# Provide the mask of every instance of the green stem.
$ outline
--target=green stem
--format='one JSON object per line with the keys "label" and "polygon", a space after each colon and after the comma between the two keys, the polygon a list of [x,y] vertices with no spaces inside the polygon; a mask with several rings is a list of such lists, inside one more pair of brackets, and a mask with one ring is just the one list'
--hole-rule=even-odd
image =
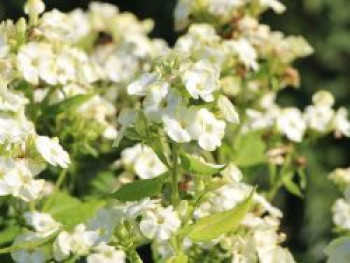
{"label": "green stem", "polygon": [[179,145],[173,142],[172,143],[172,156],[171,183],[172,188],[171,199],[172,204],[175,208],[178,204],[179,202],[179,198],[178,179],[178,169],[179,149]]}
{"label": "green stem", "polygon": [[54,200],[55,198],[55,194],[58,192],[62,185],[66,177],[67,173],[67,169],[64,169],[60,172],[58,180],[57,179],[55,187],[53,191],[53,192],[45,204],[42,210],[44,211],[48,211],[47,210],[50,206]]}
{"label": "green stem", "polygon": [[141,259],[136,250],[137,249],[133,249],[131,250],[130,250],[129,254],[131,261],[131,262],[136,263],[143,263],[142,259]]}

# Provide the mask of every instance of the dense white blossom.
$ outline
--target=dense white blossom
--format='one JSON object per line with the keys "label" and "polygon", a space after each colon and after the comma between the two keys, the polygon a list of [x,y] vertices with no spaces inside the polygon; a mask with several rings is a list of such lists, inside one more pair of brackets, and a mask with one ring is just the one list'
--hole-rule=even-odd
{"label": "dense white blossom", "polygon": [[38,136],[35,141],[35,145],[38,152],[39,152],[43,159],[44,159],[49,163],[54,166],[59,166],[63,168],[67,168],[70,163],[70,159],[68,154],[62,147],[59,143],[57,138],[50,139],[49,137],[43,136]]}
{"label": "dense white blossom", "polygon": [[188,130],[192,138],[198,141],[199,146],[205,150],[210,151],[214,150],[221,145],[221,141],[224,135],[226,125],[224,121],[219,120],[215,118],[214,114],[210,112],[207,109],[203,108],[192,112],[193,116],[193,120],[189,126]]}
{"label": "dense white blossom", "polygon": [[170,206],[165,208],[158,208],[154,210],[146,211],[140,223],[140,230],[147,238],[152,239],[166,240],[170,238],[172,234],[178,230],[181,224],[181,222],[177,214],[171,206]]}
{"label": "dense white blossom", "polygon": [[167,170],[166,166],[162,163],[154,152],[151,148],[145,145],[140,144],[136,144],[135,146],[129,148],[125,148],[121,154],[121,161],[124,167],[132,169],[135,173],[138,176],[142,179],[150,179],[159,175],[163,173]]}
{"label": "dense white blossom", "polygon": [[277,128],[291,140],[291,141],[300,142],[302,141],[304,134],[306,130],[306,125],[303,119],[302,114],[300,110],[296,108],[285,108],[280,114],[277,119]]}
{"label": "dense white blossom", "polygon": [[87,257],[87,263],[100,263],[102,262],[107,263],[111,263],[118,262],[122,263],[126,262],[126,256],[124,252],[119,250],[117,250],[113,247],[102,243],[94,248],[93,252]]}
{"label": "dense white blossom", "polygon": [[28,225],[32,227],[36,232],[41,234],[44,236],[48,236],[55,232],[60,228],[60,224],[54,220],[50,214],[43,213],[37,212],[27,212],[24,214],[24,218],[27,224]]}
{"label": "dense white blossom", "polygon": [[200,98],[207,102],[210,102],[214,100],[213,93],[219,88],[218,77],[219,79],[219,74],[216,68],[212,66],[209,62],[202,60],[184,70],[184,72],[182,76],[182,80],[188,92],[195,100]]}

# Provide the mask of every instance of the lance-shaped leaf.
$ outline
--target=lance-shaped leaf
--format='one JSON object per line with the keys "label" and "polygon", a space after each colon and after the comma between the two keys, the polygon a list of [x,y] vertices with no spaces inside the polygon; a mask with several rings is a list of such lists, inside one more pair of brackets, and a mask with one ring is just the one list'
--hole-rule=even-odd
{"label": "lance-shaped leaf", "polygon": [[239,124],[239,116],[237,111],[232,103],[226,96],[220,95],[217,102],[217,105],[219,109],[220,113],[225,120],[231,123],[237,124],[238,122]]}
{"label": "lance-shaped leaf", "polygon": [[137,201],[147,197],[149,197],[157,195],[161,190],[165,181],[168,176],[168,173],[164,173],[164,174],[152,179],[145,179],[136,181],[125,185],[120,188],[114,193],[111,196],[121,201]]}
{"label": "lance-shaped leaf", "polygon": [[188,235],[193,241],[198,242],[207,242],[217,238],[226,233],[236,230],[239,225],[251,208],[253,203],[252,196],[253,198],[254,190],[245,200],[244,200],[238,204],[232,209],[222,212],[210,215],[202,218],[189,227],[188,231]]}
{"label": "lance-shaped leaf", "polygon": [[146,116],[143,111],[140,110],[137,114],[136,117],[134,126],[135,128],[135,130],[140,137],[144,139],[147,139],[149,135],[149,130],[148,121]]}
{"label": "lance-shaped leaf", "polygon": [[47,113],[55,115],[60,113],[62,112],[66,112],[70,110],[73,110],[77,108],[92,98],[96,94],[81,94],[66,99],[62,101],[52,105],[48,106],[45,110]]}
{"label": "lance-shaped leaf", "polygon": [[223,169],[224,169],[225,165],[215,165],[209,164],[203,161],[196,157],[189,155],[190,154],[181,153],[180,156],[181,164],[183,169],[188,172],[194,174],[209,175],[213,175],[219,173]]}
{"label": "lance-shaped leaf", "polygon": [[234,150],[235,154],[233,159],[234,163],[240,167],[247,167],[257,165],[266,162],[266,157],[265,153],[266,149],[266,145],[259,134],[254,132],[252,132],[247,134],[241,135],[236,139],[234,146]]}
{"label": "lance-shaped leaf", "polygon": [[180,253],[170,258],[165,262],[167,263],[186,263],[188,262],[188,258],[184,253],[180,252]]}
{"label": "lance-shaped leaf", "polygon": [[55,220],[63,224],[65,228],[70,229],[74,228],[77,224],[85,222],[90,219],[94,216],[97,210],[105,205],[105,201],[99,200],[92,200],[83,202],[76,198],[71,196],[67,193],[63,192],[59,192],[54,195],[53,201],[47,209],[46,212],[52,215]]}
{"label": "lance-shaped leaf", "polygon": [[300,189],[298,185],[293,181],[294,173],[295,172],[291,172],[293,171],[287,173],[282,176],[282,180],[283,184],[289,192],[301,198],[303,197],[303,194]]}

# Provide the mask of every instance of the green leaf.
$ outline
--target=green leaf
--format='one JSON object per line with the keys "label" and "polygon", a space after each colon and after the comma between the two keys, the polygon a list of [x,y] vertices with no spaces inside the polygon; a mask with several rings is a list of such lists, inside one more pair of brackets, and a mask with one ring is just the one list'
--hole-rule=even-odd
{"label": "green leaf", "polygon": [[121,141],[125,135],[126,129],[126,127],[122,127],[121,130],[119,130],[117,135],[113,143],[113,147],[114,147],[118,148],[120,144]]}
{"label": "green leaf", "polygon": [[149,134],[149,130],[147,117],[146,116],[143,111],[140,110],[137,114],[135,121],[135,126],[134,126],[137,133],[139,135],[143,138],[148,138]]}
{"label": "green leaf", "polygon": [[186,263],[188,262],[188,258],[184,253],[180,252],[179,254],[172,257],[167,260],[166,263]]}
{"label": "green leaf", "polygon": [[219,237],[224,234],[236,230],[239,225],[251,208],[253,203],[252,196],[253,198],[254,190],[245,200],[244,200],[235,206],[233,209],[218,213],[207,216],[200,219],[189,227],[189,231],[188,235],[193,241],[198,242],[205,242],[210,241]]}
{"label": "green leaf", "polygon": [[0,230],[0,244],[6,244],[12,242],[17,235],[20,231],[22,229],[18,226],[16,225],[13,225],[9,226],[4,229]]}
{"label": "green leaf", "polygon": [[266,157],[265,153],[266,149],[266,146],[259,133],[252,133],[244,134],[239,136],[236,140],[234,146],[234,156],[233,160],[235,164],[241,167],[245,167],[257,165],[266,162]]}
{"label": "green leaf", "polygon": [[227,185],[227,180],[226,180],[222,178],[214,178],[212,181],[207,184],[205,188],[206,192],[212,192],[226,185]]}
{"label": "green leaf", "polygon": [[150,197],[156,195],[160,192],[165,181],[168,176],[168,173],[165,173],[153,179],[148,179],[140,180],[127,184],[118,189],[115,193],[112,194],[112,198],[113,197],[121,201],[137,201],[147,197]]}
{"label": "green leaf", "polygon": [[115,176],[113,172],[111,171],[101,171],[103,172],[99,172],[95,178],[91,181],[91,185],[94,192],[102,193],[103,194],[109,194],[113,192],[114,184],[115,180]]}
{"label": "green leaf", "polygon": [[92,98],[96,94],[85,94],[81,95],[82,94],[65,99],[66,100],[60,102],[53,105],[48,106],[45,110],[45,114],[46,112],[49,114],[56,115],[60,113],[65,112],[76,109],[77,108]]}
{"label": "green leaf", "polygon": [[83,202],[71,196],[66,193],[62,192],[55,194],[53,201],[47,209],[46,212],[52,215],[54,219],[63,224],[67,229],[71,229],[76,225],[87,221],[93,217],[98,209],[102,207],[105,203],[105,201],[98,200],[94,200]]}
{"label": "green leaf", "polygon": [[282,177],[283,184],[289,192],[297,196],[302,198],[303,197],[303,193],[301,191],[299,187],[293,180],[294,173],[292,172],[285,174]]}
{"label": "green leaf", "polygon": [[220,95],[217,102],[217,105],[219,109],[221,116],[227,121],[235,124],[239,123],[239,117],[238,113],[235,108],[231,101],[226,96]]}
{"label": "green leaf", "polygon": [[220,172],[225,168],[224,166],[216,167],[213,166],[202,161],[198,158],[186,153],[181,153],[180,156],[181,164],[184,170],[185,170],[190,173],[195,174],[208,175],[212,175],[216,174]]}
{"label": "green leaf", "polygon": [[167,157],[165,153],[165,148],[162,140],[163,139],[154,137],[149,140],[148,140],[146,144],[153,149],[153,150],[161,161],[167,166],[169,166],[169,162]]}
{"label": "green leaf", "polygon": [[123,135],[130,140],[135,141],[140,141],[142,140],[141,136],[137,133],[134,127],[130,127],[125,130]]}

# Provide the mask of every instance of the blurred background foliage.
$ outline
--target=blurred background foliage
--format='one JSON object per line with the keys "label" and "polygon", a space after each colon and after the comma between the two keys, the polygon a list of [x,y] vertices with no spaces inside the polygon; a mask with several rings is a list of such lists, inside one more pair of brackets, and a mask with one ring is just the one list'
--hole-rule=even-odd
{"label": "blurred background foliage", "polygon": [[[269,24],[273,29],[282,31],[288,34],[303,35],[312,45],[315,49],[314,55],[297,62],[296,67],[300,70],[302,79],[301,88],[296,90],[288,89],[282,92],[280,102],[286,105],[294,104],[303,107],[310,102],[311,94],[318,89],[324,89],[329,90],[335,95],[338,105],[343,105],[350,110],[350,0],[281,0],[289,9],[284,15],[278,16],[272,13],[266,13],[263,18],[263,22]],[[304,201],[282,192],[276,200],[277,204],[281,206],[285,214],[283,229],[288,235],[287,245],[291,248],[298,261],[304,263],[324,261],[323,248],[333,236],[330,208],[335,198],[339,195],[327,177],[328,172],[337,167],[345,167],[350,166],[350,141],[345,139],[335,140],[329,137],[314,146],[308,155],[309,168],[309,184]],[[175,4],[175,0],[110,0],[106,1],[115,4],[123,11],[129,11],[134,13],[140,18],[151,18],[155,20],[155,28],[151,36],[166,39],[171,46],[178,36],[173,29],[173,21],[172,14]],[[22,8],[25,0],[0,0],[0,16],[2,20],[8,18],[15,19],[23,15]],[[90,0],[45,0],[48,9],[57,8],[63,11],[68,11],[78,7],[86,9]]]}

